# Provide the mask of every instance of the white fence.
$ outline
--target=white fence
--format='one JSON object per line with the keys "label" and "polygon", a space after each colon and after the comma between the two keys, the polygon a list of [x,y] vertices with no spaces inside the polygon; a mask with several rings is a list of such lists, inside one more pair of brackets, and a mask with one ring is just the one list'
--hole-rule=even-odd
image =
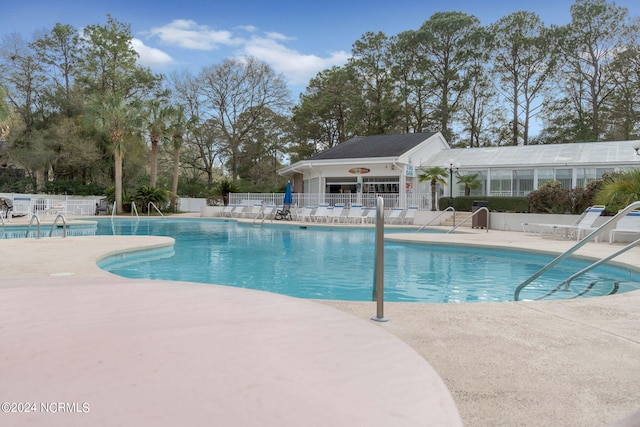
{"label": "white fence", "polygon": [[[420,194],[410,193],[405,195],[405,206],[399,206],[400,200],[400,195],[396,193],[371,194],[367,193],[362,194],[352,193],[328,194],[321,195],[316,193],[293,193],[293,206],[301,207],[308,206],[316,207],[322,204],[326,204],[333,206],[337,204],[341,204],[347,207],[354,205],[361,205],[365,207],[372,207],[376,206],[377,197],[382,197],[384,201],[384,205],[386,209],[391,209],[395,207],[416,207],[421,210],[430,210],[431,206],[431,198],[430,194]],[[249,206],[255,203],[260,203],[266,205],[282,205],[284,193],[231,193],[229,196],[229,204],[238,205],[245,205]]]}
{"label": "white fence", "polygon": [[0,193],[0,196],[11,201],[13,205],[12,214],[19,215],[28,215],[37,214],[42,216],[50,214],[54,216],[59,213],[67,215],[81,216],[94,215],[96,210],[96,205],[103,196],[65,196],[34,194]]}

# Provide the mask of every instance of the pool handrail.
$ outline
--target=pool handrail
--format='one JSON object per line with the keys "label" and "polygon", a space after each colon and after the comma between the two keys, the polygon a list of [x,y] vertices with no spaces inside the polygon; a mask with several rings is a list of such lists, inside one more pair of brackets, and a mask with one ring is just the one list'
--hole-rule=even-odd
{"label": "pool handrail", "polygon": [[455,217],[456,211],[454,207],[450,206],[443,210],[443,211],[430,221],[428,222],[417,230],[416,229],[416,233],[421,231],[429,225],[431,224],[441,216],[448,211],[453,211],[453,217],[452,215],[454,226],[455,224]]}
{"label": "pool handrail", "polygon": [[135,212],[135,214],[138,220],[139,218],[139,216],[136,204],[133,200],[131,203],[132,209],[132,216],[133,216]]}
{"label": "pool handrail", "polygon": [[[621,210],[614,216],[598,227],[573,246],[547,264],[519,285],[514,292],[514,301],[518,301],[521,290],[531,283],[554,266],[571,255],[591,240],[596,238],[600,234],[612,228],[622,217],[626,216],[627,213],[640,207],[640,201],[636,201]],[[616,256],[623,252],[619,251],[616,252]]]}
{"label": "pool handrail", "polygon": [[40,220],[37,214],[32,214],[32,215],[28,225],[25,237],[28,238],[29,236],[30,229],[32,225],[34,218],[35,218],[37,225],[37,238],[38,240],[41,236],[41,225]]}
{"label": "pool handrail", "polygon": [[162,213],[156,205],[151,201],[150,201],[147,206],[148,216],[150,215],[150,207],[153,206],[158,213],[166,220],[167,219]]}
{"label": "pool handrail", "polygon": [[483,206],[479,208],[473,212],[459,223],[459,224],[453,226],[451,230],[447,231],[446,235],[447,234],[451,233],[462,225],[467,221],[472,218],[476,215],[483,211],[487,211],[487,222],[486,231],[488,234],[489,228],[489,220],[490,212],[488,208]]}
{"label": "pool handrail", "polygon": [[63,236],[61,237],[65,238],[67,235],[67,223],[65,218],[63,214],[58,214],[54,220],[53,222],[49,233],[49,237],[52,237],[53,231],[57,223],[58,219],[62,219],[63,225]]}

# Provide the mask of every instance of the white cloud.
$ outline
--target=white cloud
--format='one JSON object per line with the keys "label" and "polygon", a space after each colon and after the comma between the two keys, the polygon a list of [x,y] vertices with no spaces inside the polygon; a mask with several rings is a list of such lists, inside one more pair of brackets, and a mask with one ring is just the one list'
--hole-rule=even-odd
{"label": "white cloud", "polygon": [[131,41],[132,48],[139,54],[138,62],[142,65],[152,68],[167,66],[174,62],[170,55],[158,49],[147,46],[139,39],[133,38]]}
{"label": "white cloud", "polygon": [[[342,51],[335,52],[326,57],[322,57],[315,55],[303,54],[284,45],[281,41],[287,39],[277,33],[270,33],[265,37],[259,37],[255,36],[246,42],[242,50],[244,54],[255,57],[271,65],[276,71],[281,73],[288,79],[290,83],[296,85],[306,83],[320,71],[335,65],[342,65],[346,63],[350,55],[346,52]],[[275,34],[275,37],[268,37]]]}
{"label": "white cloud", "polygon": [[[271,65],[275,71],[283,74],[290,84],[295,85],[305,84],[320,71],[336,65],[344,65],[350,56],[349,52],[341,51],[333,52],[324,57],[312,54],[304,54],[287,46],[287,42],[296,39],[277,32],[269,32],[259,33],[258,28],[252,25],[240,26],[235,27],[233,31],[214,30],[205,25],[199,25],[195,21],[178,19],[171,22],[165,26],[155,27],[143,34],[152,38],[157,38],[164,44],[168,46],[176,46],[184,49],[209,51],[225,47],[234,49],[227,56],[253,56]],[[174,57],[179,55],[174,49]]]}
{"label": "white cloud", "polygon": [[204,25],[198,25],[195,21],[178,19],[173,21],[167,25],[160,27],[156,27],[145,33],[154,37],[158,37],[164,44],[173,45],[189,49],[200,50],[211,50],[216,49],[221,45],[228,46],[237,45],[240,41],[233,38],[231,32],[227,31],[216,31]]}

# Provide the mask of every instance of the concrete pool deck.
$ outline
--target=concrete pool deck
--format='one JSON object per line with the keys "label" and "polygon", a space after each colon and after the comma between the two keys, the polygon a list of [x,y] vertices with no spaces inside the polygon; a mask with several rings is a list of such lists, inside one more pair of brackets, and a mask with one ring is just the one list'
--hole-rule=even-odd
{"label": "concrete pool deck", "polygon": [[[5,401],[39,400],[90,403],[91,412],[57,417],[52,414],[0,414],[0,421],[9,415],[9,424],[43,420],[49,425],[74,423],[108,424],[175,423],[178,416],[192,426],[201,422],[198,415],[222,425],[226,415],[245,425],[411,425],[457,425],[457,412],[437,376],[443,379],[466,426],[595,426],[612,425],[633,414],[640,406],[640,292],[570,301],[464,304],[385,303],[386,324],[370,321],[376,310],[374,302],[310,301],[251,291],[204,285],[122,279],[98,269],[94,261],[105,254],[141,247],[171,244],[170,239],[153,237],[104,237],[0,240],[0,260],[3,278],[0,287],[1,393]],[[575,242],[549,240],[520,233],[481,230],[457,235],[409,234],[398,237],[407,240],[564,251]],[[621,245],[589,243],[577,254],[600,257]],[[640,268],[640,251],[633,249],[618,260]],[[177,401],[185,411],[167,405],[177,396],[195,396]],[[229,368],[237,363],[247,368],[246,377]],[[240,378],[255,378],[243,388],[233,388]],[[264,374],[264,362],[284,376]],[[210,387],[222,379],[229,388],[225,390]],[[255,348],[267,351],[265,357],[252,357]],[[370,405],[355,397],[363,391]],[[640,425],[637,417],[625,425]],[[354,359],[367,362],[355,368]],[[354,419],[369,412],[370,418]],[[256,419],[257,414],[274,417]],[[433,392],[423,393],[427,384]]]}

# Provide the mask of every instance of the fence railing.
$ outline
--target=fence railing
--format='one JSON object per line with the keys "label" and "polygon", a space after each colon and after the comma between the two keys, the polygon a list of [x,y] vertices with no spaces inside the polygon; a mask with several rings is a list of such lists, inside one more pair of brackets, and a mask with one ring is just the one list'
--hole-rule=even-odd
{"label": "fence railing", "polygon": [[[384,205],[386,209],[392,209],[395,207],[416,207],[421,210],[428,210],[431,206],[430,202],[431,198],[430,194],[417,194],[411,193],[405,195],[405,202],[406,206],[399,206],[401,198],[399,194],[395,193],[375,194],[337,193],[333,193],[321,195],[316,193],[293,193],[293,205],[298,207],[309,206],[318,206],[322,204],[326,204],[333,206],[337,204],[341,204],[347,207],[354,205],[361,205],[365,207],[375,207],[377,198],[382,197],[384,201]],[[277,206],[282,204],[284,193],[231,193],[229,196],[229,204],[250,206],[256,203],[260,203],[266,205],[272,204]]]}

